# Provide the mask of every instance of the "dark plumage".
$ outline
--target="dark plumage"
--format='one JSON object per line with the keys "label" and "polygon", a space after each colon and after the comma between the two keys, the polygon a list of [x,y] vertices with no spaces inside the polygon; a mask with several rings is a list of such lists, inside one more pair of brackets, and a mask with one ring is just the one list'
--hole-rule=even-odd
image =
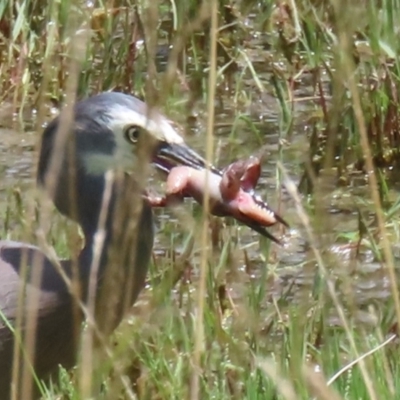
{"label": "dark plumage", "polygon": [[[161,152],[168,148],[169,142],[184,153],[186,148],[179,136],[160,114],[151,114],[155,125],[143,124],[147,111],[144,103],[133,97],[119,93],[104,93],[75,104],[73,119],[60,155],[62,163],[60,172],[57,176],[53,200],[59,211],[80,224],[85,235],[85,245],[77,258],[76,265],[71,261],[61,261],[61,266],[67,277],[80,281],[81,299],[86,302],[92,265],[98,265],[98,271],[95,275],[97,311],[97,321],[102,332],[108,334],[118,325],[126,310],[134,303],[144,284],[153,244],[153,221],[151,207],[142,200],[140,183],[134,179],[135,175],[127,175],[123,173],[126,161],[135,160],[135,146],[124,139],[123,131],[126,124],[139,127],[159,143]],[[0,248],[0,360],[0,400],[9,400],[12,369],[14,335],[8,327],[16,324],[19,306],[18,295],[24,288],[24,276],[26,276],[25,299],[22,316],[22,330],[17,333],[26,338],[36,334],[34,342],[34,358],[30,359],[39,378],[46,378],[57,372],[59,363],[68,369],[75,364],[82,314],[71,297],[70,290],[50,260],[36,247],[22,243],[0,241]],[[55,118],[43,132],[38,169],[38,184],[45,186],[61,118]],[[94,255],[97,250],[95,236],[100,219],[106,184],[105,172],[115,169],[115,178],[111,186],[111,195],[107,204],[107,214],[103,228],[105,233],[98,264],[94,260]],[[87,161],[88,155],[102,155],[94,171],[89,171]],[[26,321],[37,313],[33,328]],[[20,380],[17,386],[20,399],[24,390]],[[159,128],[157,132],[147,131],[147,125]],[[201,164],[203,160],[195,155],[195,162]],[[138,219],[138,230],[133,224]],[[188,162],[194,153],[188,155]],[[118,158],[121,153],[124,160]],[[115,161],[109,161],[114,155]],[[179,159],[185,163],[180,154]]]}

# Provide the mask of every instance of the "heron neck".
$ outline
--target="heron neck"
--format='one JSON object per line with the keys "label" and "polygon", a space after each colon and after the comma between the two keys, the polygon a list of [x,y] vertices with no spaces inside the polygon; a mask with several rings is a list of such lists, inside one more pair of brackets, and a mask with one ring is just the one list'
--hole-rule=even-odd
{"label": "heron neck", "polygon": [[[79,210],[80,220],[79,222],[83,230],[85,238],[85,245],[79,256],[79,263],[81,271],[88,279],[91,269],[96,267],[99,278],[101,278],[110,258],[117,268],[130,269],[134,261],[130,257],[132,253],[131,249],[139,251],[136,257],[141,257],[141,251],[149,246],[151,251],[153,240],[152,211],[150,205],[138,203],[142,201],[137,189],[137,184],[133,182],[125,175],[122,179],[113,183],[108,202],[104,195],[104,190],[100,193],[92,190],[88,193],[83,191],[79,194],[85,199],[78,204],[83,204],[83,209]],[[139,226],[137,233],[135,228],[132,224],[137,217]],[[105,187],[104,183],[95,185],[97,189]],[[141,209],[135,211],[135,205],[139,205]]]}
{"label": "heron neck", "polygon": [[[89,189],[89,194],[85,193],[80,194],[87,200],[80,203],[85,205],[79,212],[80,217],[78,221],[83,231],[85,240],[85,244],[79,256],[79,262],[80,268],[84,273],[89,274],[93,266],[99,269],[99,272],[104,269],[107,259],[107,250],[109,249],[113,239],[113,221],[117,200],[117,189],[114,184],[109,201],[102,204],[101,199],[103,199],[103,193],[96,193]],[[106,217],[102,224],[100,221],[102,211]],[[98,188],[103,188],[104,184],[102,183]]]}

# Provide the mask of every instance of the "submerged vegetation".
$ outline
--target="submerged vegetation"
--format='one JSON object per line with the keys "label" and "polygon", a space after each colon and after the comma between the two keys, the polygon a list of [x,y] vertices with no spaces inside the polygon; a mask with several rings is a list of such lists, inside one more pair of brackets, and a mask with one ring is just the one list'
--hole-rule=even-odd
{"label": "submerged vegetation", "polygon": [[[206,241],[200,234],[198,209],[187,204],[183,215],[158,213],[158,234],[148,288],[112,339],[112,355],[92,367],[102,398],[175,399],[396,399],[400,390],[398,336],[400,312],[396,258],[400,239],[397,196],[400,160],[399,101],[400,0],[342,0],[158,2],[95,2],[7,0],[0,3],[0,130],[12,128],[16,136],[27,130],[37,139],[54,108],[100,91],[117,90],[132,93],[163,109],[181,127],[189,141],[221,165],[257,152],[270,158],[264,161],[268,174],[264,181],[265,189],[294,229],[290,232],[281,232],[285,245],[282,249],[229,222],[211,218]],[[0,226],[2,237],[54,246],[60,256],[76,250],[81,244],[75,228],[56,218],[49,224],[40,219],[41,209],[26,193],[15,187],[0,192]],[[43,389],[43,398],[81,399],[82,376],[79,366],[73,372],[60,370],[60,380]],[[369,284],[376,295],[364,296]],[[199,288],[205,283],[204,297]]]}

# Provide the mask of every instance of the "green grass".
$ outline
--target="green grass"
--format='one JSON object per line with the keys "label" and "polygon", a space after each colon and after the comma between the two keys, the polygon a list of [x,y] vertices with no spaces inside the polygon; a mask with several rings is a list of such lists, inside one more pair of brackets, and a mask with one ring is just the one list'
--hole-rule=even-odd
{"label": "green grass", "polygon": [[[362,274],[362,256],[372,249],[373,259],[383,265],[379,280],[388,279],[394,289],[398,283],[390,245],[399,241],[397,188],[399,135],[398,111],[400,0],[346,2],[342,1],[250,2],[219,1],[218,36],[210,31],[211,11],[195,2],[165,2],[146,10],[134,2],[125,8],[111,2],[95,3],[91,10],[69,1],[41,3],[29,0],[18,2],[4,1],[0,6],[0,100],[10,103],[20,118],[14,121],[16,131],[22,130],[25,110],[37,109],[38,136],[43,122],[49,120],[49,106],[63,104],[75,78],[78,98],[105,90],[116,89],[134,93],[162,106],[186,131],[188,141],[223,164],[232,159],[247,156],[269,143],[270,135],[277,134],[273,162],[286,167],[272,171],[274,193],[260,186],[261,193],[286,210],[290,222],[310,244],[290,266],[293,277],[314,274],[313,282],[304,288],[293,282],[276,291],[284,265],[282,251],[237,226],[213,225],[213,231],[203,227],[200,210],[186,203],[187,220],[160,218],[158,248],[149,276],[150,286],[111,339],[112,358],[103,354],[93,373],[98,383],[96,398],[183,399],[397,399],[400,388],[397,341],[378,346],[397,331],[396,300],[392,295],[360,305],[356,285]],[[54,217],[49,227],[38,224],[36,203],[24,195],[25,186],[8,191],[1,199],[1,237],[38,243],[38,228],[44,229],[49,244],[63,257],[79,248],[80,238],[74,225]],[[48,387],[44,398],[82,399],[79,368],[71,372],[61,371],[59,380]],[[338,222],[330,212],[333,199],[341,193],[350,192],[355,228],[329,236]],[[358,245],[359,253],[346,262],[332,251],[332,244]],[[286,168],[294,181],[301,181],[300,192],[289,190],[290,200],[285,200],[280,188],[287,181]],[[162,56],[161,47],[173,44],[168,65],[162,66],[153,55]],[[292,145],[300,136],[307,141],[307,152],[300,151]],[[206,145],[206,138],[214,129],[214,150]],[[360,175],[365,179],[359,195],[354,188]],[[286,252],[297,251],[290,243],[300,239],[289,236]],[[212,240],[212,250],[206,254],[201,249]],[[360,311],[368,319],[369,323],[360,323]],[[199,298],[199,289],[204,282],[204,293]],[[210,112],[215,111],[215,126]]]}

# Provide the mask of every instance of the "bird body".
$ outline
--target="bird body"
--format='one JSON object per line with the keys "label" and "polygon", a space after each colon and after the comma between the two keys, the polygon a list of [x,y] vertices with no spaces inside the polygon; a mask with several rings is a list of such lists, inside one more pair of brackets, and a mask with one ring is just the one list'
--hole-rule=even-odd
{"label": "bird body", "polygon": [[[32,365],[37,376],[44,379],[56,374],[60,365],[68,369],[75,364],[79,341],[79,327],[83,319],[82,311],[76,306],[70,289],[54,264],[39,248],[16,242],[0,241],[0,303],[2,315],[0,319],[0,400],[9,399],[9,386],[12,379],[12,363],[15,335],[9,328],[9,324],[18,326],[24,343],[27,335],[35,335],[36,341]],[[105,336],[110,334],[117,326],[144,286],[152,249],[154,228],[151,208],[146,203],[140,215],[138,230],[142,233],[138,237],[136,252],[134,252],[134,260],[130,259],[131,251],[124,252],[121,258],[116,257],[114,262],[108,263],[107,249],[110,249],[111,231],[109,226],[106,232],[102,254],[99,261],[98,276],[96,280],[96,296],[104,286],[103,282],[107,279],[110,284],[110,275],[106,276],[106,266],[110,265],[110,270],[118,272],[117,276],[111,277],[113,283],[107,286],[109,293],[105,295],[105,304],[99,304],[100,316],[96,316],[97,326]],[[76,270],[79,274],[82,301],[87,301],[91,268],[93,261],[93,241],[91,240],[83,248],[77,260]],[[58,264],[70,281],[74,280],[73,262],[65,259]],[[37,319],[29,328],[29,317],[36,312]],[[21,323],[17,323],[19,306],[22,310]],[[136,245],[128,240],[125,244],[129,250]],[[18,299],[23,290],[26,301],[22,302]],[[40,270],[36,277],[34,270]],[[125,259],[125,265],[121,259]]]}

